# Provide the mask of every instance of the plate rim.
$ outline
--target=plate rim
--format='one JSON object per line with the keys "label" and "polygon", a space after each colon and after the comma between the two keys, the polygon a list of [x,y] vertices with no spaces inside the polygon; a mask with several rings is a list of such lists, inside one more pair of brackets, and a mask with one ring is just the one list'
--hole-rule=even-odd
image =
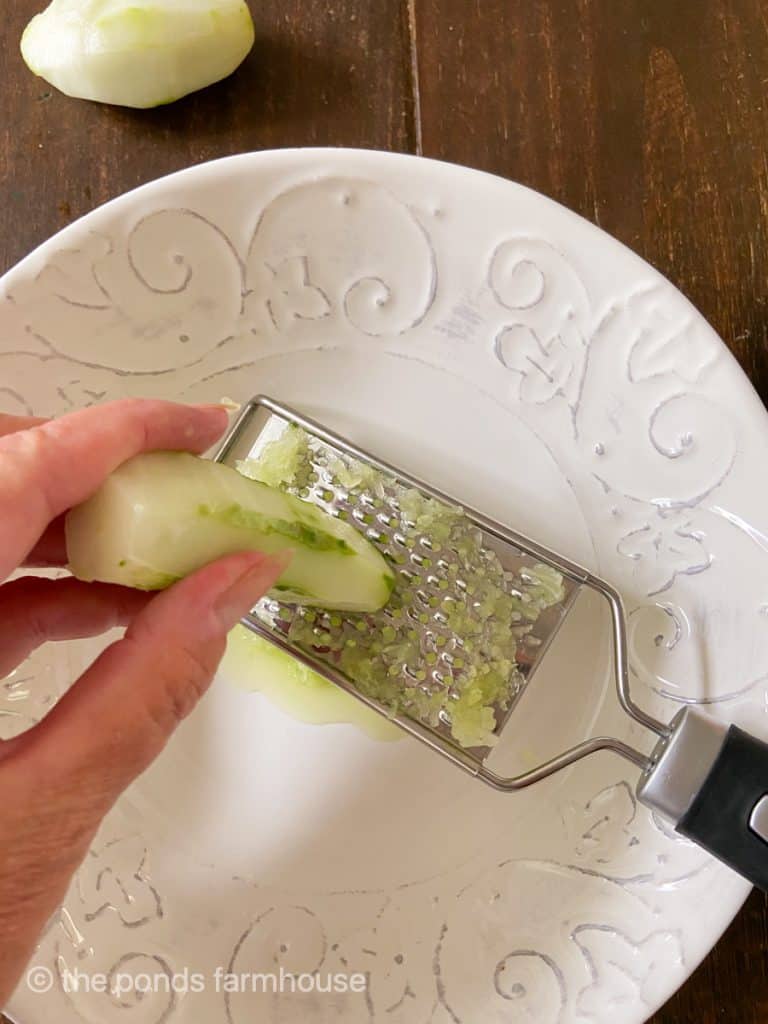
{"label": "plate rim", "polygon": [[[332,161],[339,163],[365,160],[376,166],[415,164],[433,166],[441,172],[464,177],[487,179],[498,187],[510,187],[551,205],[561,215],[584,226],[605,244],[606,239],[613,247],[619,246],[635,261],[666,282],[693,313],[698,322],[705,323],[716,338],[721,349],[738,369],[742,386],[746,385],[762,405],[762,401],[749,377],[718,333],[682,291],[649,261],[598,225],[544,193],[501,175],[436,158],[364,147],[301,147],[297,146],[250,151],[228,155],[175,170],[119,194],[79,216],[33,248],[28,254],[0,275],[0,300],[15,279],[35,270],[53,254],[67,247],[68,239],[91,226],[93,222],[127,210],[172,182],[202,182],[209,177],[213,184],[226,179],[231,169],[285,160]],[[745,880],[743,893],[726,902],[727,909],[721,909],[712,942],[707,938],[708,948],[698,957],[687,960],[679,970],[671,970],[669,976],[677,975],[672,988],[665,987],[665,994],[653,1003],[650,1016],[667,1002],[688,980],[714,949],[749,897],[753,887]],[[3,1010],[14,1024],[25,1024],[8,1010]]]}

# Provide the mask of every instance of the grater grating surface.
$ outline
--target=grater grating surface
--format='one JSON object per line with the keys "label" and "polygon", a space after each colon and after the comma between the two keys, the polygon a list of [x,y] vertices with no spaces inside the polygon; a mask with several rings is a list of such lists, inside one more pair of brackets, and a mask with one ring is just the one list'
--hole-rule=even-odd
{"label": "grater grating surface", "polygon": [[[366,653],[377,630],[391,633],[388,648],[402,653],[402,660],[386,662],[399,692],[397,711],[427,727],[445,743],[456,746],[451,730],[451,709],[469,683],[469,672],[479,659],[506,672],[504,697],[494,704],[495,736],[499,735],[575,597],[578,582],[563,575],[561,599],[541,613],[534,597],[543,589],[535,568],[541,561],[537,554],[526,552],[486,528],[482,522],[447,498],[380,464],[364,461],[347,443],[318,435],[304,420],[262,398],[251,403],[218,454],[219,460],[235,466],[248,459],[257,460],[290,424],[303,427],[310,442],[289,491],[354,524],[383,553],[395,571],[397,583],[390,603],[373,617],[291,606],[266,597],[255,607],[249,624],[290,650],[320,662],[336,683],[340,672],[348,688],[371,699],[371,690],[339,655],[357,645]],[[419,512],[437,501],[454,513],[448,523],[425,531]],[[490,594],[503,593],[513,611],[503,622],[482,609]],[[461,756],[481,764],[493,748],[489,745],[461,749]],[[376,708],[392,718],[392,709],[373,698]],[[475,584],[478,578],[489,581],[486,592]],[[471,643],[473,657],[465,657],[465,643]],[[466,628],[456,628],[456,620],[470,627],[471,641]]]}

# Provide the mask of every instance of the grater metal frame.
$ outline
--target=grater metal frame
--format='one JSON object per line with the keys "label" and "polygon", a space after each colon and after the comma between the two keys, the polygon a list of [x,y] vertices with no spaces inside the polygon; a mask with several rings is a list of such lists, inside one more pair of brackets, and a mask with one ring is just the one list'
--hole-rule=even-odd
{"label": "grater metal frame", "polygon": [[[499,541],[552,566],[578,587],[587,587],[597,592],[607,603],[610,611],[613,647],[612,667],[618,700],[626,713],[639,724],[654,733],[663,744],[669,739],[673,727],[656,720],[635,703],[630,692],[625,616],[621,597],[611,585],[590,571],[448,495],[363,449],[310,418],[264,395],[256,395],[243,406],[215,454],[215,461],[225,463],[243,439],[255,415],[262,410],[295,425],[344,456],[350,457],[373,467],[404,487],[414,488],[430,498],[461,509],[464,515],[476,526]],[[513,776],[499,775],[480,759],[431,728],[406,715],[390,713],[383,705],[359,691],[344,675],[325,662],[293,644],[263,624],[253,613],[243,617],[242,624],[395,723],[402,729],[462,769],[495,789],[508,792],[522,789],[546,778],[591,754],[604,750],[618,754],[646,772],[651,769],[654,760],[621,740],[610,736],[597,736],[579,743],[534,768]]]}
{"label": "grater metal frame", "polygon": [[[496,790],[511,792],[528,787],[596,752],[605,750],[615,752],[642,770],[636,793],[639,801],[671,822],[676,832],[693,841],[768,893],[768,743],[691,705],[686,705],[668,725],[654,719],[633,701],[630,691],[626,628],[622,598],[612,586],[597,575],[369,453],[300,413],[267,397],[258,395],[246,404],[219,448],[216,459],[222,463],[233,453],[253,417],[261,409],[299,427],[339,454],[368,464],[407,488],[414,488],[427,497],[461,508],[465,516],[489,538],[552,566],[574,585],[573,593],[583,586],[595,591],[609,604],[612,631],[612,667],[618,700],[625,713],[658,738],[653,750],[648,756],[613,736],[597,736],[575,745],[532,769],[513,776],[498,775],[481,758],[458,746],[441,733],[405,715],[392,715],[387,709],[361,692],[337,670],[267,628],[254,613],[243,617],[243,624],[386,717],[443,757]],[[565,598],[561,619],[567,616],[570,604]]]}

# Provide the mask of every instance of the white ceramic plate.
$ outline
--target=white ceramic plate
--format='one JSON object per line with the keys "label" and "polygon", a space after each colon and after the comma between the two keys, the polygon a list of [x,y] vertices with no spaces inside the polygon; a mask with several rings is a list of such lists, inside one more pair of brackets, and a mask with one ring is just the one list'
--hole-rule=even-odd
{"label": "white ceramic plate", "polygon": [[[60,233],[5,278],[0,317],[0,404],[10,412],[51,414],[121,395],[155,395],[194,401],[272,393],[426,479],[597,569],[621,588],[630,614],[634,695],[652,713],[669,719],[682,702],[708,703],[712,711],[765,734],[768,658],[766,412],[727,350],[688,302],[651,268],[601,231],[538,194],[493,177],[425,160],[367,152],[306,150],[245,155],[188,170],[124,196]],[[165,753],[112,813],[35,958],[57,976],[47,995],[20,986],[10,1008],[20,1022],[356,1022],[463,1024],[642,1022],[693,970],[737,911],[749,887],[635,804],[635,770],[607,753],[521,795],[502,796],[469,779],[413,742],[375,743],[349,725],[306,726],[220,679]],[[653,744],[618,711],[593,607],[586,607],[532,690],[520,750],[529,760],[597,730],[648,748]],[[45,649],[1,689],[6,731],[39,716],[93,648]],[[250,994],[215,992],[214,970],[362,973],[369,981],[363,994]],[[138,996],[62,992],[60,972],[202,972],[206,991]]]}

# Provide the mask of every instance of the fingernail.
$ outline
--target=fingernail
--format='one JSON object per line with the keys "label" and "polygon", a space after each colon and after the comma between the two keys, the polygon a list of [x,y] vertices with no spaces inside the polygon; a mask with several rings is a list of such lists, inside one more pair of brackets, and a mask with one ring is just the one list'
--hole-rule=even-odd
{"label": "fingernail", "polygon": [[201,404],[189,407],[201,415],[194,422],[189,424],[187,432],[191,445],[195,447],[203,446],[207,447],[219,438],[227,429],[229,425],[229,415],[225,407],[220,405]]}
{"label": "fingernail", "polygon": [[217,404],[201,404],[193,407],[202,413],[211,417],[216,416],[220,419],[220,423],[222,427],[228,424],[230,412],[225,405]]}
{"label": "fingernail", "polygon": [[195,408],[205,411],[222,411],[228,413],[232,410],[227,405],[220,403],[215,403],[211,404],[207,403],[197,404]]}
{"label": "fingernail", "polygon": [[217,617],[225,630],[229,631],[250,611],[282,574],[292,558],[292,551],[283,551],[269,556],[265,555],[255,564],[245,571],[215,602],[214,609]]}

